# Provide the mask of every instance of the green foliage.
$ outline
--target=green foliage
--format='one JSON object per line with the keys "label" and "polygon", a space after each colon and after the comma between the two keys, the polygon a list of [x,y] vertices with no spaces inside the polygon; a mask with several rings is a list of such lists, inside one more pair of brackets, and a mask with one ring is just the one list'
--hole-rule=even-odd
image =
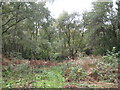
{"label": "green foliage", "polygon": [[66,63],[68,64],[64,66],[63,69],[64,73],[63,74],[66,79],[66,81],[71,82],[72,81],[73,82],[77,82],[84,79],[84,77],[85,79],[87,74],[86,71],[79,65],[75,65],[75,63]]}
{"label": "green foliage", "polygon": [[[118,34],[119,32],[117,28],[117,21],[118,23],[117,15],[114,10],[113,7],[113,2],[94,2],[93,5],[93,9],[89,12],[85,12],[83,15],[83,19],[85,26],[87,30],[85,36],[87,40],[87,47],[92,47],[95,55],[100,55],[98,54],[102,55],[105,54],[106,50],[110,50],[111,48],[115,46],[118,51],[119,47],[119,34]],[[107,23],[110,22],[112,23]]]}
{"label": "green foliage", "polygon": [[[30,59],[49,59],[51,50],[52,49],[50,44],[54,33],[54,29],[52,26],[53,20],[48,9],[45,6],[45,2],[41,2],[37,3],[33,2],[28,2],[24,3],[20,2],[14,3],[16,2],[11,2],[9,3],[5,2],[3,3],[2,4],[3,14],[2,18],[3,24],[2,23],[3,30],[2,28],[3,46],[3,53],[4,55],[21,59],[21,58]],[[12,12],[14,13],[11,13]],[[41,56],[38,56],[39,55]]]}
{"label": "green foliage", "polygon": [[[49,68],[51,69],[38,68],[40,69],[33,68],[32,72],[30,68],[28,68],[30,69],[26,68],[23,64],[15,67],[15,71],[14,69],[11,71],[6,68],[6,72],[4,69],[3,74],[3,88],[12,88],[19,87],[24,88],[27,83],[32,81],[33,83],[32,82],[30,86],[36,88],[59,88],[63,86],[64,84],[64,79],[62,75],[62,71],[61,67],[58,66],[54,67]],[[24,67],[22,68],[21,66],[22,66]],[[27,77],[25,76],[28,75]],[[11,73],[8,73],[9,72]],[[8,79],[9,78],[11,79]]]}
{"label": "green foliage", "polygon": [[9,57],[13,57],[21,59],[21,58],[26,59],[42,59],[51,60],[66,59],[64,58],[58,58],[61,57],[65,57],[69,56],[76,57],[78,53],[82,52],[84,48],[92,48],[94,52],[95,55],[100,55],[98,54],[104,55],[106,50],[110,50],[114,45],[118,51],[120,47],[119,43],[120,41],[120,36],[119,23],[118,19],[119,15],[118,8],[119,10],[119,1],[117,5],[118,6],[117,13],[116,15],[114,8],[113,10],[113,3],[111,2],[94,2],[93,4],[93,8],[90,12],[85,11],[81,17],[79,13],[75,12],[74,12],[70,14],[68,12],[64,12],[60,15],[58,19],[54,19],[50,14],[51,13],[47,7],[46,6],[46,2],[42,2],[37,3],[33,2],[24,2],[26,3],[18,2],[17,3],[13,2],[8,3],[6,2],[2,3],[2,40],[3,42],[2,49],[4,56]]}
{"label": "green foliage", "polygon": [[[115,82],[116,84],[117,78],[117,73],[113,73],[115,72],[115,69],[116,71],[118,67],[115,67],[118,65],[115,66],[114,64],[110,64],[102,62],[100,62],[96,65],[97,67],[93,72],[94,75],[97,79],[96,80],[100,81],[104,81],[102,80],[109,82]],[[97,76],[95,76],[95,75],[96,75]]]}
{"label": "green foliage", "polygon": [[[103,61],[99,61],[94,69],[90,75],[96,80],[101,81],[116,82],[117,76],[118,62],[120,62],[117,57],[118,57],[119,53],[115,53],[120,50],[120,24],[119,20],[120,16],[120,2],[117,2],[117,9],[114,11],[112,2],[93,2],[93,8],[91,11],[83,13],[82,19],[79,13],[74,12],[70,14],[66,12],[63,12],[58,19],[54,19],[50,14],[52,14],[46,6],[46,2],[38,2],[40,3],[32,2],[24,2],[26,3],[19,2],[1,2],[2,8],[2,54],[7,57],[12,57],[16,59],[42,59],[54,61],[55,60],[65,60],[69,56],[76,57],[78,53],[84,52],[84,48],[93,48],[93,54],[98,55],[102,55],[107,54],[103,57]],[[68,83],[72,82],[76,82],[83,81],[87,76],[87,71],[85,71],[83,67],[75,63],[68,63],[62,66],[50,67],[44,68],[42,64],[39,68],[31,68],[28,64],[24,64],[14,65],[10,64],[2,68],[3,74],[2,72],[3,78],[3,88],[24,88],[29,82],[34,81],[28,86],[36,88],[62,88],[63,84],[64,86],[66,80]],[[81,84],[77,85],[81,87]]]}
{"label": "green foliage", "polygon": [[103,55],[105,53],[105,49],[103,47],[97,46],[99,47],[96,47],[93,54],[96,55]]}
{"label": "green foliage", "polygon": [[35,78],[36,82],[32,85],[35,85],[36,88],[59,88],[64,85],[64,78],[62,77],[61,70],[59,67],[54,67],[49,70],[44,70],[40,75],[36,75]]}
{"label": "green foliage", "polygon": [[63,12],[59,17],[57,21],[58,25],[57,23],[57,27],[59,30],[59,35],[60,39],[64,40],[63,41],[63,45],[62,47],[63,49],[63,53],[70,56],[74,56],[78,53],[76,52],[79,52],[81,48],[82,49],[84,45],[84,43],[82,39],[82,32],[83,32],[81,28],[81,22],[79,16],[79,14],[77,13],[68,14],[67,12]]}
{"label": "green foliage", "polygon": [[118,53],[116,53],[116,49],[117,48],[113,47],[112,51],[107,50],[106,55],[107,56],[103,56],[103,58],[104,62],[109,63],[115,63],[117,60]]}
{"label": "green foliage", "polygon": [[12,56],[16,59],[22,59],[23,57],[22,58],[22,53],[18,52],[15,52],[11,53],[11,55]]}
{"label": "green foliage", "polygon": [[118,53],[114,53],[116,52],[116,48],[114,46],[112,50],[112,51],[107,50],[109,51],[107,51],[105,56],[103,56],[103,61],[98,62],[98,64],[97,64],[95,69],[93,71],[93,75],[97,78],[98,82],[100,80],[104,80],[108,82],[117,82],[117,76],[118,72],[117,74],[118,70],[117,72],[118,68],[118,61],[117,57]]}
{"label": "green foliage", "polygon": [[12,75],[16,77],[16,76],[20,76],[18,75],[22,73],[24,75],[30,73],[32,73],[32,68],[25,64],[18,64],[17,66],[13,66],[12,64],[7,65],[9,66],[3,67],[3,68],[2,72],[3,70],[2,75],[5,77],[10,77]]}
{"label": "green foliage", "polygon": [[90,87],[97,87],[95,86],[87,83],[88,84],[79,84],[80,82],[85,80],[85,83],[87,78],[89,80],[88,76],[89,77],[92,78],[92,76],[95,80],[96,81],[104,81],[112,83],[116,83],[117,77],[117,73],[115,73],[115,69],[119,68],[115,65],[110,63],[102,62],[103,61],[99,62],[98,62],[96,66],[98,66],[91,71],[93,72],[89,75],[87,71],[85,71],[83,67],[78,64],[75,64],[75,62],[67,62],[66,64],[62,64],[59,66],[46,67],[34,68],[29,67],[29,68],[24,65],[26,64],[22,64],[11,68],[11,70],[9,70],[9,67],[3,68],[3,80],[2,84],[3,88],[24,88],[28,87],[33,88],[63,88],[63,86],[68,85],[72,85]]}
{"label": "green foliage", "polygon": [[23,64],[18,64],[18,65],[14,67],[11,71],[14,73],[18,73],[16,74],[21,73],[31,73],[27,71],[32,67],[27,66],[29,65]]}

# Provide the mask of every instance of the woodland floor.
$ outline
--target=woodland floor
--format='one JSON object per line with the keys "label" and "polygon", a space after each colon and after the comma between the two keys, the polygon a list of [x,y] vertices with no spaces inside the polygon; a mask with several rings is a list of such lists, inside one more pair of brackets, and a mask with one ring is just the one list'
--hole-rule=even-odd
{"label": "woodland floor", "polygon": [[[30,61],[26,60],[8,59],[4,58],[2,61],[3,69],[3,82],[2,87],[5,88],[118,88],[118,83],[113,83],[107,82],[103,80],[104,81],[98,81],[94,78],[98,76],[96,76],[92,75],[92,71],[96,68],[96,64],[97,62],[102,60],[100,56],[94,57],[90,56],[88,57],[84,57],[74,60],[67,60],[60,62],[51,61],[39,60],[32,60]],[[69,69],[63,69],[66,68],[70,68],[66,66],[68,65],[66,64],[74,63],[70,65],[72,66],[71,67],[77,66],[81,66],[87,73],[87,75],[84,79],[76,80],[75,79],[77,76],[73,78],[71,78],[72,74],[70,73]]]}

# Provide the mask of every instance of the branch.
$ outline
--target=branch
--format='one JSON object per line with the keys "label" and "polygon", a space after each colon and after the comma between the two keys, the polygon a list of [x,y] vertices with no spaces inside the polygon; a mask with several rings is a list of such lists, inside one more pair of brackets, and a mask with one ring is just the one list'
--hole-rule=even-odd
{"label": "branch", "polygon": [[25,17],[19,20],[15,23],[8,27],[7,29],[2,32],[2,35],[6,32],[12,27],[21,21],[27,18],[28,17]]}
{"label": "branch", "polygon": [[3,27],[7,24],[12,20],[16,18],[12,18],[15,16],[12,17],[4,24],[1,26]]}

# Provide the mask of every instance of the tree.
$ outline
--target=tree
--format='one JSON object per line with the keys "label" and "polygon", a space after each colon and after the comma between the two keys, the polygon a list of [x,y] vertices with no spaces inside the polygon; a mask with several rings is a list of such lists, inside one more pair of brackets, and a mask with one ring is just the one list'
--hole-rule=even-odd
{"label": "tree", "polygon": [[[68,14],[67,12],[63,12],[58,19],[58,26],[60,39],[62,39],[64,44],[63,49],[63,53],[66,53],[67,56],[71,56],[74,57],[77,53],[82,45],[81,39],[82,35],[80,27],[81,22],[80,21],[79,14],[77,13]],[[64,52],[66,51],[69,53]]]}
{"label": "tree", "polygon": [[117,21],[116,19],[117,23],[117,42],[118,48],[116,49],[120,50],[120,42],[119,44],[120,40],[120,1],[118,1],[117,3],[116,1],[117,7],[116,11],[117,9]]}
{"label": "tree", "polygon": [[93,8],[91,12],[85,13],[84,20],[84,21],[86,24],[87,31],[85,32],[89,34],[85,34],[87,35],[89,39],[88,40],[88,46],[93,47],[94,45],[94,53],[103,54],[108,50],[109,50],[113,49],[111,48],[115,46],[117,47],[116,42],[117,44],[117,38],[116,27],[115,23],[116,25],[116,18],[115,11],[114,13],[112,6],[113,8],[113,3],[111,2],[94,2],[93,4]]}
{"label": "tree", "polygon": [[[41,2],[37,3],[33,2],[25,2],[27,3],[19,2],[6,2],[2,3],[2,22],[3,20],[2,28],[3,46],[3,54],[7,56],[8,54],[9,56],[11,52],[12,54],[17,53],[21,53],[23,58],[35,58],[37,48],[39,47],[39,43],[38,38],[40,37],[40,33],[42,29],[46,30],[44,29],[49,25],[51,18],[49,10],[45,7],[45,2]],[[46,27],[43,27],[45,26],[46,24]],[[14,56],[13,54],[12,56]]]}

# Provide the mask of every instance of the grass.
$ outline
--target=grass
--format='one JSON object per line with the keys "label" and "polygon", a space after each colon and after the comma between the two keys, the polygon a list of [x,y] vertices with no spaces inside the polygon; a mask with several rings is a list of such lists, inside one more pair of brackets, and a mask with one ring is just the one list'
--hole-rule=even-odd
{"label": "grass", "polygon": [[[24,88],[28,85],[28,87],[41,88],[59,88],[63,86],[64,84],[64,77],[62,75],[62,68],[61,70],[59,66],[57,67],[52,67],[49,69],[41,68],[43,69],[34,69],[34,71],[43,71],[41,72],[36,72],[36,73],[31,71],[31,69],[28,69],[27,72],[25,70],[23,73],[19,73],[19,71],[15,73],[14,71],[7,71],[7,74],[8,75],[4,75],[5,74],[6,74],[6,72],[3,72],[4,78],[3,76],[3,83],[2,87],[5,88],[18,88],[16,87],[20,88],[20,87]],[[31,82],[33,83],[30,84],[29,85],[27,84]],[[28,75],[27,73],[28,71]]]}
{"label": "grass", "polygon": [[[3,71],[2,76],[3,74],[3,79],[2,88],[62,88],[68,85],[69,87],[73,85],[79,88],[107,88],[117,86],[117,84],[110,81],[108,79],[110,79],[112,80],[116,78],[112,76],[110,76],[111,74],[110,72],[105,72],[105,74],[104,74],[104,70],[108,70],[109,71],[109,66],[112,66],[108,64],[106,64],[102,62],[103,65],[102,66],[99,60],[99,63],[93,63],[89,62],[89,63],[86,61],[90,59],[88,57],[87,60],[83,60],[85,63],[85,65],[83,65],[84,63],[83,63],[81,64],[82,61],[79,62],[78,64],[79,60],[70,62],[62,63],[59,65],[48,67],[31,68],[24,64],[21,64],[11,68],[11,65],[4,67],[3,66]],[[96,73],[101,75],[108,75],[103,77],[102,78],[101,80],[97,82],[96,80],[92,81],[89,81],[88,75],[90,78],[94,77],[95,77],[95,72],[98,72]],[[92,70],[92,77],[90,77],[88,73],[87,74],[87,69],[85,70],[86,67],[84,66],[87,66],[87,68],[94,68],[94,70]],[[102,79],[104,78],[104,77],[109,78],[106,80]],[[75,64],[76,62],[78,63],[76,64]],[[99,66],[100,63],[100,68]],[[111,68],[110,70],[112,70]],[[100,76],[99,78],[101,78]]]}

